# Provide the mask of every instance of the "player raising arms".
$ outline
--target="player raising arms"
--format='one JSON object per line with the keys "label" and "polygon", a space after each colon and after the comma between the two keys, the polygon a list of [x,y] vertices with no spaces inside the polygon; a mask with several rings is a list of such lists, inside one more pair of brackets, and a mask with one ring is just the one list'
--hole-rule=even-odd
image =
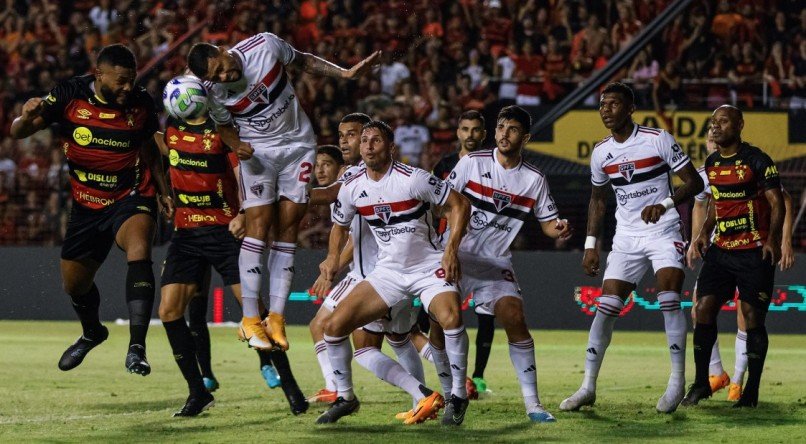
{"label": "player raising arms", "polygon": [[[616,212],[617,226],[603,281],[602,294],[589,334],[583,384],[579,390],[560,404],[560,410],[577,410],[582,406],[593,405],[596,399],[596,380],[617,319],[627,298],[644,274],[650,261],[655,274],[658,298],[663,314],[672,368],[667,388],[655,407],[659,412],[670,413],[676,410],[685,393],[685,373],[686,319],[680,307],[680,294],[684,278],[684,242],[680,230],[680,218],[675,206],[688,200],[702,190],[703,183],[689,159],[670,134],[663,130],[640,126],[633,122],[634,98],[632,90],[622,83],[610,83],[602,92],[599,111],[602,121],[612,133],[596,146],[591,157],[592,193],[589,208],[583,267],[587,275],[596,276],[599,272],[599,255],[595,236],[600,232],[605,210],[606,185],[609,181],[615,192],[618,205]],[[670,183],[672,170],[685,182],[673,195]]]}
{"label": "player raising arms", "polygon": [[[340,302],[326,323],[324,336],[338,392],[337,401],[318,419],[319,423],[336,422],[339,418],[357,411],[359,403],[353,392],[350,360],[352,356],[348,335],[357,328],[381,318],[400,303],[419,295],[425,308],[445,329],[447,350],[453,375],[452,403],[455,412],[448,420],[457,426],[463,422],[468,403],[465,390],[468,338],[461,319],[458,291],[454,283],[461,277],[457,255],[458,246],[465,231],[470,209],[467,200],[430,174],[393,160],[391,151],[393,132],[386,123],[374,121],[364,125],[361,137],[361,154],[366,166],[347,180],[341,188],[333,210],[333,225],[327,258],[320,266],[323,281],[331,281],[340,267],[340,254],[347,240],[349,226],[358,213],[369,224],[378,246],[378,260],[373,270]],[[451,236],[444,251],[440,248],[430,220],[430,208],[434,204],[450,213]],[[413,413],[415,418],[419,410],[439,395],[420,385],[422,399]]]}
{"label": "player raising arms", "polygon": [[[514,275],[509,248],[530,212],[537,217],[545,234],[553,238],[569,238],[572,231],[566,220],[559,219],[557,207],[550,193],[545,176],[535,167],[523,161],[522,152],[530,137],[531,117],[524,109],[517,106],[509,106],[502,109],[498,115],[495,135],[496,149],[473,152],[460,159],[448,178],[451,187],[466,196],[472,204],[469,231],[460,244],[459,257],[463,270],[460,286],[463,292],[472,293],[476,307],[494,315],[504,327],[509,341],[510,357],[520,383],[528,417],[534,422],[552,422],[556,419],[542,407],[538,395],[534,343],[525,321],[521,292]],[[432,339],[432,351],[438,363],[437,348]]]}
{"label": "player raising arms", "polygon": [[151,368],[146,358],[146,337],[154,301],[154,276],[151,259],[151,243],[155,232],[156,204],[154,182],[159,189],[160,199],[167,216],[172,217],[173,205],[162,169],[160,157],[151,139],[158,126],[153,100],[144,89],[134,86],[137,67],[134,54],[122,44],[106,46],[100,51],[93,74],[75,77],[58,84],[45,99],[33,98],[24,104],[21,115],[12,124],[10,133],[13,138],[25,138],[53,123],[58,123],[58,132],[69,168],[73,203],[62,250],[60,267],[64,286],[82,325],[83,335],[63,353],[58,365],[64,372],[79,366],[90,350],[107,339],[109,331],[99,321],[100,294],[93,278],[114,243],[125,251],[128,264],[125,295],[130,316],[130,340],[125,366],[130,373],[149,375]]}
{"label": "player raising arms", "polygon": [[[693,242],[693,259],[704,253],[704,261],[697,283],[696,323],[693,340],[696,373],[694,382],[683,400],[683,405],[695,405],[713,394],[708,380],[710,356],[717,336],[716,318],[723,304],[734,296],[737,286],[747,335],[748,380],[740,397],[733,407],[757,407],[760,381],[768,346],[768,339],[765,323],[774,285],[775,265],[781,257],[781,239],[785,210],[777,168],[768,155],[741,139],[744,122],[742,112],[733,106],[723,105],[715,110],[712,117],[713,138],[719,149],[706,159],[705,166],[712,194],[706,219]],[[716,228],[712,244],[708,247],[713,229]]]}
{"label": "player raising arms", "polygon": [[284,311],[294,272],[293,264],[299,223],[306,211],[308,197],[307,188],[315,159],[315,135],[288,79],[286,67],[293,67],[309,73],[347,79],[355,78],[370,70],[381,53],[375,53],[347,70],[307,53],[301,53],[273,34],[261,33],[236,44],[230,51],[207,43],[195,43],[188,55],[188,66],[196,76],[208,82],[211,93],[211,116],[216,123],[224,141],[233,148],[241,160],[242,189],[244,193],[243,207],[246,212],[246,235],[242,243],[239,264],[243,295],[244,317],[241,324],[244,335],[257,346],[264,347],[269,340],[261,325],[257,303],[263,270],[263,256],[275,211],[279,212],[275,238],[268,257],[270,312],[267,322],[270,340],[284,350],[288,348],[284,325]]}

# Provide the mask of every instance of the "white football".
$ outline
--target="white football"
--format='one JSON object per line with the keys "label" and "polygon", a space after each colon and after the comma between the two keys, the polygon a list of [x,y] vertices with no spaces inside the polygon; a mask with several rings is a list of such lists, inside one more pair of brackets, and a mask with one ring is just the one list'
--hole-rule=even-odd
{"label": "white football", "polygon": [[202,116],[207,113],[208,105],[207,92],[201,80],[193,76],[183,75],[171,79],[166,85],[163,92],[163,102],[166,112],[173,117],[182,120],[194,119]]}

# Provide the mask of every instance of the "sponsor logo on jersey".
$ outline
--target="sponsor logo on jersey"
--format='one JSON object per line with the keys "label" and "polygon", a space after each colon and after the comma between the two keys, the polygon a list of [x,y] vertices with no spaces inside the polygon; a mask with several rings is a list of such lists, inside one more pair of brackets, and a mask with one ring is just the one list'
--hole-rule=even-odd
{"label": "sponsor logo on jersey", "polygon": [[171,135],[168,140],[169,140],[169,144],[174,145],[176,144],[179,139],[176,135]]}
{"label": "sponsor logo on jersey", "polygon": [[80,119],[88,120],[92,115],[91,111],[88,110],[84,108],[81,108],[76,111],[76,117]]}
{"label": "sponsor logo on jersey", "polygon": [[740,229],[747,227],[748,223],[748,219],[745,217],[740,218],[732,220],[720,221],[718,227],[720,232],[725,232],[729,229],[735,228]]}
{"label": "sponsor logo on jersey", "polygon": [[616,188],[616,196],[618,201],[620,205],[625,205],[631,199],[649,196],[657,192],[658,192],[658,188],[653,186],[637,191],[633,191],[628,193],[620,188]]}
{"label": "sponsor logo on jersey", "polygon": [[115,199],[107,198],[102,198],[95,196],[83,192],[79,192],[79,199],[89,202],[99,204],[103,206],[107,206],[112,205],[115,201]]}
{"label": "sponsor logo on jersey", "polygon": [[765,179],[767,179],[774,176],[778,176],[780,174],[779,173],[776,166],[774,165],[773,165],[766,167],[764,175]]}
{"label": "sponsor logo on jersey", "polygon": [[190,142],[195,142],[196,138],[194,136],[184,135],[182,138],[183,141]]}
{"label": "sponsor logo on jersey", "polygon": [[112,113],[106,113],[102,112],[100,113],[99,114],[99,118],[102,119],[112,119],[116,118],[116,114]]}
{"label": "sponsor logo on jersey", "polygon": [[178,196],[181,202],[185,204],[194,204],[200,206],[210,206],[212,203],[212,198],[208,195],[199,195],[201,196],[193,195],[188,195],[181,193]]}
{"label": "sponsor logo on jersey", "polygon": [[510,205],[512,200],[512,196],[506,193],[501,192],[494,189],[492,196],[493,202],[495,206],[497,211],[501,212],[500,211]]}
{"label": "sponsor logo on jersey", "polygon": [[199,223],[204,222],[210,222],[214,223],[218,221],[216,216],[196,214],[192,214],[187,217],[187,218],[189,222]]}
{"label": "sponsor logo on jersey", "polygon": [[742,190],[737,192],[720,192],[715,186],[711,185],[711,194],[715,200],[724,199],[741,199],[746,197],[746,191]]}
{"label": "sponsor logo on jersey", "polygon": [[389,221],[392,213],[391,206],[387,204],[381,204],[379,205],[374,205],[373,208],[374,214],[382,220],[384,224],[387,224]]}
{"label": "sponsor logo on jersey", "polygon": [[200,160],[185,158],[181,157],[178,151],[172,149],[169,152],[169,164],[175,167],[181,165],[192,167],[208,168],[208,160]]}
{"label": "sponsor logo on jersey", "polygon": [[118,148],[129,148],[132,142],[128,140],[123,141],[111,139],[103,139],[94,137],[90,129],[86,127],[76,127],[72,134],[74,141],[81,146],[86,146],[92,143],[104,146]]}
{"label": "sponsor logo on jersey", "polygon": [[109,175],[87,172],[81,170],[75,169],[74,172],[80,182],[84,183],[88,181],[92,181],[97,182],[101,185],[106,187],[113,188],[118,180],[118,176],[114,175]]}
{"label": "sponsor logo on jersey", "polygon": [[491,228],[507,232],[511,232],[513,228],[510,226],[505,224],[501,224],[494,220],[489,222],[487,215],[482,211],[478,210],[471,213],[469,225],[472,230],[481,230],[487,228]]}
{"label": "sponsor logo on jersey", "polygon": [[400,227],[391,227],[387,229],[376,229],[374,230],[379,239],[384,242],[389,242],[393,236],[409,233],[415,233],[415,227],[405,226]]}
{"label": "sponsor logo on jersey", "polygon": [[292,101],[295,97],[295,95],[291,94],[276,111],[265,117],[259,117],[251,118],[247,119],[248,123],[256,129],[260,130],[267,129],[270,124],[276,119],[282,115],[289,107]]}
{"label": "sponsor logo on jersey", "polygon": [[635,164],[632,162],[629,163],[619,164],[619,172],[629,183],[633,176],[635,169]]}

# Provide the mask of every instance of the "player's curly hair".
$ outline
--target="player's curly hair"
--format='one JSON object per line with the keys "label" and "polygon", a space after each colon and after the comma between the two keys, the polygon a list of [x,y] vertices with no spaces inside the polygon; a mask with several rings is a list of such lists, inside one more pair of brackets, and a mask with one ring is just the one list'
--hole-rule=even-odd
{"label": "player's curly hair", "polygon": [[217,46],[204,42],[200,42],[193,45],[188,53],[187,60],[188,67],[194,75],[200,78],[204,78],[208,73],[208,67],[209,59],[217,57],[219,53],[219,50]]}
{"label": "player's curly hair", "polygon": [[621,94],[628,106],[634,104],[634,93],[632,89],[627,85],[623,83],[619,82],[611,82],[602,90],[602,94],[610,93],[614,93]]}
{"label": "player's curly hair", "polygon": [[96,60],[96,66],[99,66],[103,64],[136,70],[137,69],[137,65],[135,57],[132,51],[127,47],[121,44],[112,44],[101,49]]}
{"label": "player's curly hair", "polygon": [[362,132],[372,128],[378,129],[386,141],[386,142],[390,143],[394,142],[394,133],[390,126],[386,122],[378,120],[373,120],[363,125]]}

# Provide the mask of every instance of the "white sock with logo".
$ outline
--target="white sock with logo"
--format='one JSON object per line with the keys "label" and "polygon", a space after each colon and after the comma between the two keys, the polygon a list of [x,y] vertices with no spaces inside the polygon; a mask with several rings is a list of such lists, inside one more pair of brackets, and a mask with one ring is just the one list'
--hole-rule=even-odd
{"label": "white sock with logo", "polygon": [[446,351],[449,360],[453,384],[452,385],[451,394],[463,399],[467,399],[466,383],[467,371],[467,359],[469,343],[469,339],[464,326],[454,329],[448,329],[444,330]]}
{"label": "white sock with logo", "polygon": [[316,355],[325,383],[325,388],[330,391],[336,391],[336,386],[334,382],[333,369],[332,369],[327,351],[327,346],[324,340],[322,340],[315,343],[315,349]]}
{"label": "white sock with logo", "polygon": [[407,336],[400,342],[394,341],[387,337],[387,341],[392,348],[401,366],[412,376],[424,385],[425,385],[425,381],[424,370],[421,358],[416,349],[409,336]]}
{"label": "white sock with logo", "polygon": [[366,347],[355,351],[354,356],[357,362],[362,366],[377,376],[378,378],[402,389],[409,393],[416,402],[423,398],[424,396],[420,389],[421,382],[406,371],[400,364],[384,354],[377,347]]}
{"label": "white sock with logo", "polygon": [[665,329],[671,360],[671,371],[670,384],[674,384],[685,385],[685,365],[687,324],[685,315],[681,309],[680,302],[680,294],[672,291],[663,291],[658,293],[658,300],[664,317]]}
{"label": "white sock with logo", "polygon": [[445,350],[438,348],[431,343],[431,351],[436,370],[444,396],[447,400],[451,394],[453,382],[449,358]]}
{"label": "white sock with logo", "polygon": [[511,360],[519,381],[525,405],[527,409],[537,404],[540,404],[537,388],[537,373],[535,355],[534,339],[530,338],[526,340],[513,343],[509,342],[509,352]]}
{"label": "white sock with logo", "polygon": [[618,296],[612,295],[602,295],[599,299],[599,303],[589,334],[589,338],[586,351],[585,373],[582,388],[595,393],[596,389],[596,382],[606,350],[610,343],[615,322],[624,306],[623,302]]}
{"label": "white sock with logo", "polygon": [[279,314],[284,314],[286,303],[289,297],[291,285],[295,271],[294,268],[294,261],[296,246],[294,243],[279,242],[273,242],[271,246],[268,258],[269,280],[270,311]]}
{"label": "white sock with logo", "polygon": [[239,258],[239,271],[242,295],[242,308],[244,317],[260,317],[258,301],[260,289],[263,269],[262,262],[262,258],[265,248],[265,242],[249,237],[245,237],[242,241]]}
{"label": "white sock with logo", "polygon": [[351,369],[352,349],[348,336],[336,337],[329,336],[325,334],[324,337],[327,347],[327,352],[330,360],[338,395],[346,400],[350,400],[354,399],[352,375]]}

